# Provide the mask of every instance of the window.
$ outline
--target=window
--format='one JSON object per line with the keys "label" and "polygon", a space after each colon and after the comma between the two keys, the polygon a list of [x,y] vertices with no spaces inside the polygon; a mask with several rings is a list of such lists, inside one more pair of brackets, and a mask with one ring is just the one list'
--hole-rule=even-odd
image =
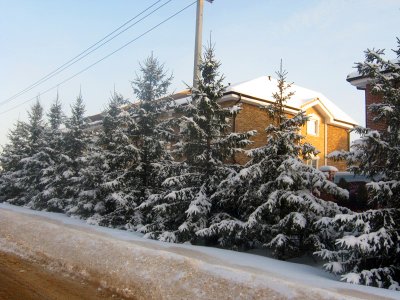
{"label": "window", "polygon": [[307,122],[307,134],[313,135],[317,136],[318,135],[319,123],[319,119],[318,117],[314,115],[311,115],[310,114],[309,119]]}
{"label": "window", "polygon": [[312,168],[318,169],[318,163],[319,157],[315,157],[313,158],[308,160],[307,159],[305,163],[308,165],[314,167]]}

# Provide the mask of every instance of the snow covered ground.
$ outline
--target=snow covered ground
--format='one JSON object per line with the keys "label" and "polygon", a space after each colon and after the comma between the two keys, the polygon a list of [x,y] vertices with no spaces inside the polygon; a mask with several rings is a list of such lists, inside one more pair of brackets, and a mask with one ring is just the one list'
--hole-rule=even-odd
{"label": "snow covered ground", "polygon": [[213,248],[188,245],[173,244],[143,239],[141,234],[89,225],[81,220],[73,219],[61,214],[33,211],[28,209],[0,203],[0,251],[12,252],[29,259],[41,261],[49,268],[78,275],[129,296],[141,299],[358,299],[400,299],[400,292],[349,284],[340,282],[332,275],[319,268],[291,262],[284,262],[261,256]]}

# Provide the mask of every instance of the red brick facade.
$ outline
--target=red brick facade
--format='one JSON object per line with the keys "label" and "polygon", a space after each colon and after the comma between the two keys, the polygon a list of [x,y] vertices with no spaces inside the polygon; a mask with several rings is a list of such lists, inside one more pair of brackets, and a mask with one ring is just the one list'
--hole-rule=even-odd
{"label": "red brick facade", "polygon": [[386,124],[382,121],[378,122],[373,120],[375,116],[377,115],[373,113],[368,109],[369,105],[376,103],[381,103],[382,101],[382,96],[378,94],[373,94],[371,90],[372,90],[371,84],[367,84],[365,90],[365,94],[366,114],[366,127],[369,128],[380,131],[385,131],[386,129]]}

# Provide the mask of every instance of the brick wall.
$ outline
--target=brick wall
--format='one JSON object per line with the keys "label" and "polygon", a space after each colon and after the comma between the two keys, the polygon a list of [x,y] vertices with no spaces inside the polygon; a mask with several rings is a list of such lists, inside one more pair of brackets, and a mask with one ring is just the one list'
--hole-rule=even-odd
{"label": "brick wall", "polygon": [[[344,150],[348,151],[350,146],[349,135],[348,129],[338,127],[331,125],[328,124],[327,130],[328,134],[327,149],[327,154],[328,154],[336,150]],[[334,166],[340,170],[338,171],[345,171],[347,167],[346,163],[344,161],[340,161],[336,162],[332,159],[328,159],[328,165]]]}
{"label": "brick wall", "polygon": [[[318,117],[320,121],[318,131],[318,135],[315,136],[307,135],[307,129],[305,125],[301,130],[301,132],[305,137],[304,141],[310,143],[320,151],[318,165],[321,166],[325,164],[325,156],[324,158],[325,148],[324,136],[325,134],[325,126],[327,126],[327,133],[328,137],[327,142],[327,154],[335,150],[349,150],[349,134],[346,129],[330,125],[325,125],[324,118],[313,106],[306,111],[307,114],[312,114]],[[257,130],[257,135],[251,138],[252,144],[247,148],[249,149],[259,147],[265,145],[267,137],[264,129],[270,124],[271,120],[268,115],[267,112],[263,111],[257,106],[245,103],[242,103],[242,109],[234,121],[232,119],[232,130],[236,132],[243,132],[251,130]],[[333,162],[332,160],[328,160],[328,165],[336,166],[339,170],[343,171],[347,168],[344,162]],[[235,158],[236,162],[241,164],[245,163],[250,159],[244,154],[238,154]],[[224,107],[228,107],[234,105],[236,101],[230,101],[220,104]]]}
{"label": "brick wall", "polygon": [[317,156],[319,158],[318,163],[318,167],[325,165],[324,157],[325,149],[325,126],[324,117],[313,107],[310,108],[306,110],[306,115],[313,115],[317,117],[318,121],[318,126],[317,135],[313,135],[307,134],[307,124],[301,128],[301,134],[306,137],[305,138],[302,142],[307,142],[311,144],[320,152]]}
{"label": "brick wall", "polygon": [[382,96],[378,94],[372,94],[371,92],[372,88],[370,84],[367,84],[365,91],[366,114],[366,127],[369,128],[380,131],[384,131],[386,130],[386,126],[384,122],[380,121],[381,122],[375,122],[374,123],[373,118],[377,115],[371,112],[370,112],[368,108],[370,104],[377,103],[381,103],[382,101]]}
{"label": "brick wall", "polygon": [[[249,149],[260,147],[266,144],[266,137],[265,129],[271,120],[265,111],[262,111],[259,107],[246,103],[242,103],[242,109],[234,121],[232,119],[232,131],[239,132],[244,132],[252,130],[257,130],[257,134],[251,138],[252,144],[246,148]],[[235,159],[236,163],[245,164],[249,159],[246,154],[241,153],[236,155]],[[228,107],[234,105],[236,101],[230,101],[220,104],[224,107]]]}

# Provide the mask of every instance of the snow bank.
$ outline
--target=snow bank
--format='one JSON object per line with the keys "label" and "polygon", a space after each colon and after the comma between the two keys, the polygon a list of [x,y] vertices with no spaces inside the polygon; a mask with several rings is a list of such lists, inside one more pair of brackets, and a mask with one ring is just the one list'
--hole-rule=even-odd
{"label": "snow bank", "polygon": [[89,225],[80,220],[69,218],[61,214],[40,212],[0,203],[0,251],[13,252],[24,257],[39,260],[54,269],[79,275],[123,294],[141,299],[276,299],[286,299],[290,298],[301,299],[348,299],[385,297],[395,299],[400,297],[400,292],[348,284],[336,281],[333,276],[317,268],[295,263],[284,262],[260,256],[219,249],[165,243],[143,239],[141,234]]}

